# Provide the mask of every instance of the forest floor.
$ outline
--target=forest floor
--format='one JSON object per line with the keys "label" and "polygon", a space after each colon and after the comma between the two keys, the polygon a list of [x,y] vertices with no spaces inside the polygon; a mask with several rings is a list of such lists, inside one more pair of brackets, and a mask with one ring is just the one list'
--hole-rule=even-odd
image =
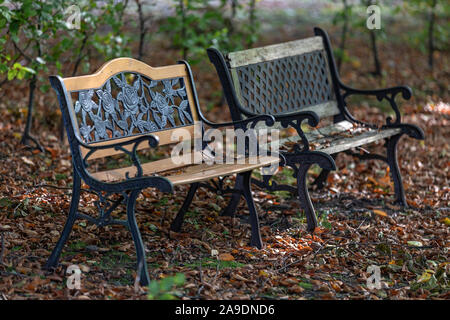
{"label": "forest floor", "polygon": [[[414,89],[415,98],[401,104],[405,122],[417,124],[425,131],[426,139],[422,142],[406,137],[400,141],[398,151],[409,207],[403,210],[393,205],[393,188],[385,164],[373,161],[361,162],[344,154],[337,159],[338,170],[331,174],[325,189],[311,191],[320,224],[314,235],[308,233],[297,201],[282,193],[268,193],[254,187],[254,196],[259,212],[265,248],[260,250],[249,247],[250,228],[246,206],[242,200],[236,218],[220,217],[219,213],[226,205],[228,199],[203,189],[198,193],[188,214],[181,233],[168,232],[168,228],[187,191],[184,187],[177,188],[174,195],[163,195],[153,190],[145,190],[138,200],[137,217],[146,247],[150,276],[157,282],[183,272],[185,279],[176,287],[152,291],[157,298],[170,291],[176,296],[185,299],[449,299],[449,261],[448,257],[450,217],[449,159],[450,123],[449,74],[448,55],[438,55],[434,74],[427,70],[424,56],[415,50],[400,45],[385,45],[380,51],[386,73],[381,79],[367,75],[371,65],[364,39],[356,39],[350,44],[352,61],[344,63],[342,74],[345,83],[367,88],[407,84]],[[0,109],[0,299],[147,299],[147,289],[135,285],[135,252],[130,233],[122,226],[97,227],[80,220],[76,224],[61,258],[61,266],[53,273],[41,270],[59,236],[65,221],[71,196],[71,162],[69,149],[58,141],[56,124],[60,119],[52,92],[41,94],[38,103],[33,131],[45,148],[45,153],[30,150],[19,143],[26,110],[9,101],[19,101],[26,106],[26,92],[16,86],[3,91]],[[204,66],[196,66],[194,70],[202,105],[208,107],[207,116],[215,121],[226,120],[223,114],[227,107],[215,103],[219,86],[215,74]],[[352,110],[361,119],[380,122],[383,118],[377,108],[362,101],[356,101]],[[66,288],[66,267],[77,264],[82,270],[81,290]],[[367,288],[368,266],[377,265],[381,271],[381,289]],[[84,191],[80,209],[86,213],[95,213],[95,197]],[[287,170],[278,175],[280,180],[293,181]],[[147,61],[166,61],[162,54],[148,57]],[[374,145],[375,150],[382,150],[382,145]],[[313,168],[311,177],[319,172]]]}

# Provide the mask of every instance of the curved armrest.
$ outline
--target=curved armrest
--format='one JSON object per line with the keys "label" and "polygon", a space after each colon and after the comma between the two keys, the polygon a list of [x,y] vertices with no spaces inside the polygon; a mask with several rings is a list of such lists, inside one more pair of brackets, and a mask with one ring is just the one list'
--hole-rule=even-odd
{"label": "curved armrest", "polygon": [[350,87],[344,84],[340,83],[340,87],[345,90],[344,97],[357,94],[360,95],[375,95],[380,102],[387,94],[398,95],[396,94],[401,93],[403,98],[408,101],[412,96],[412,89],[407,86],[398,86],[386,88],[369,90],[365,89],[358,89]]}
{"label": "curved armrest", "polygon": [[319,124],[320,118],[318,114],[313,111],[302,111],[296,113],[277,116],[276,120],[280,122],[283,127],[286,128],[289,126],[295,129],[302,140],[303,148],[298,145],[294,146],[294,151],[298,153],[304,152],[309,150],[309,144],[308,140],[301,127],[301,125],[304,120],[308,120],[308,124],[313,127],[315,127]]}
{"label": "curved armrest", "polygon": [[254,128],[258,122],[264,121],[266,125],[270,127],[274,125],[275,121],[274,117],[270,115],[261,115],[257,116],[241,120],[222,123],[214,123],[210,121],[203,117],[202,116],[202,121],[206,124],[214,128],[219,128],[229,126],[233,126],[236,128],[244,128],[249,124],[251,124],[251,128]]}
{"label": "curved armrest", "polygon": [[[99,150],[110,149],[120,150],[131,158],[133,164],[136,168],[137,172],[135,177],[143,177],[143,170],[136,152],[138,147],[142,142],[147,141],[150,147],[157,147],[159,143],[159,137],[152,135],[143,135],[133,139],[127,141],[98,146],[89,145],[82,142],[79,136],[75,135],[76,138],[81,145],[89,150],[83,159],[83,164],[87,169],[88,165],[87,160],[93,153]],[[133,145],[131,152],[125,148],[123,148],[128,145]],[[127,179],[131,179],[127,172],[126,177]]]}
{"label": "curved armrest", "polygon": [[154,148],[158,146],[159,142],[159,137],[151,134],[141,135],[143,136],[138,136],[137,138],[117,143],[112,142],[111,144],[99,145],[92,145],[84,143],[77,133],[75,135],[78,143],[85,148],[91,150],[101,150],[113,148],[117,148],[132,144],[135,144],[136,148],[141,142],[148,140],[149,146]]}
{"label": "curved armrest", "polygon": [[283,124],[283,122],[287,122],[285,121],[291,122],[295,120],[299,122],[300,123],[304,121],[304,120],[308,120],[308,124],[313,127],[317,126],[320,120],[319,116],[316,112],[312,111],[301,111],[299,112],[290,114],[282,115],[277,115],[275,119]]}
{"label": "curved armrest", "polygon": [[356,89],[345,85],[339,81],[340,88],[344,90],[343,99],[345,103],[346,98],[352,95],[371,95],[376,97],[379,102],[385,99],[389,102],[391,107],[395,113],[396,118],[393,123],[391,117],[387,117],[386,120],[387,126],[395,124],[397,125],[401,123],[401,115],[395,99],[398,94],[401,94],[405,100],[409,100],[412,96],[412,91],[409,87],[405,86],[399,86],[387,88],[370,90]]}

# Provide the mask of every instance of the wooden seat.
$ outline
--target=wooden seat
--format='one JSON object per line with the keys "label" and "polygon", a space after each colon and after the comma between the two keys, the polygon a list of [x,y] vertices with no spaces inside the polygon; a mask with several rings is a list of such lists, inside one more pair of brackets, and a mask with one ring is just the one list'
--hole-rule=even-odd
{"label": "wooden seat", "polygon": [[[159,162],[155,167],[155,161],[147,163],[142,165],[144,175],[158,174],[168,179],[174,186],[178,185],[189,184],[209,180],[213,178],[237,174],[262,167],[271,165],[279,162],[279,157],[265,156],[267,157],[255,157],[247,158],[244,164],[237,163],[233,164],[215,164],[209,165],[205,163],[194,165],[175,165],[171,168],[167,168],[166,162]],[[136,173],[135,166],[97,172],[92,174],[93,178],[106,182],[115,182],[124,180],[127,172],[131,175]]]}
{"label": "wooden seat", "polygon": [[[402,129],[398,128],[392,128],[380,130],[371,129],[366,127],[356,126],[352,123],[348,121],[343,121],[306,133],[305,134],[312,150],[317,150],[329,154],[334,154],[390,137],[400,133]],[[281,145],[288,149],[294,144],[302,142],[298,135],[294,135],[280,140],[280,145]]]}

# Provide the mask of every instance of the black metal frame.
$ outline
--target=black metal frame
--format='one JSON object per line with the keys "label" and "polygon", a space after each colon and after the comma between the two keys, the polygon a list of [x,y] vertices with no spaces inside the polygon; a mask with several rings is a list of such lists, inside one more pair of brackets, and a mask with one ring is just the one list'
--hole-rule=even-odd
{"label": "black metal frame", "polygon": [[[373,90],[361,90],[352,88],[343,84],[339,76],[333,55],[329,38],[326,32],[319,28],[314,28],[314,35],[322,37],[327,58],[334,93],[340,113],[333,118],[334,123],[345,120],[371,128],[376,128],[374,124],[365,123],[354,118],[347,107],[346,98],[352,95],[373,95],[380,101],[386,99],[390,104],[396,116],[394,122],[391,117],[386,117],[386,124],[380,129],[399,128],[401,133],[386,139],[387,156],[373,155],[360,157],[380,160],[384,160],[389,166],[395,189],[396,202],[405,207],[407,206],[400,172],[397,160],[397,143],[404,134],[416,139],[423,140],[425,135],[420,127],[411,124],[401,123],[401,114],[395,101],[396,96],[400,93],[405,100],[411,99],[412,94],[411,89],[405,86],[399,86],[390,88]],[[280,123],[284,128],[291,127],[297,131],[302,141],[302,145],[295,145],[293,152],[280,152],[285,159],[284,164],[292,168],[297,179],[297,188],[285,185],[279,185],[273,182],[269,183],[271,177],[266,175],[262,181],[253,179],[253,183],[270,191],[279,190],[284,190],[292,192],[297,192],[302,206],[305,211],[307,219],[307,229],[312,232],[317,225],[316,215],[310,199],[306,181],[307,172],[311,165],[316,164],[323,168],[315,182],[319,188],[323,187],[329,172],[336,169],[335,158],[337,154],[329,155],[323,152],[310,150],[308,140],[301,128],[301,123],[306,119],[311,127],[317,126],[321,118],[313,111],[299,111],[294,113],[274,115],[276,121]],[[220,51],[214,48],[209,48],[207,52],[211,62],[215,67],[221,82],[231,115],[233,120],[240,120],[248,116],[254,116],[258,114],[252,112],[241,105],[237,96],[230,73],[229,65]],[[225,215],[233,215],[239,198],[233,197],[227,207],[221,214]],[[236,180],[236,185],[242,185],[241,180]]]}
{"label": "black metal frame", "polygon": [[[125,225],[130,229],[137,253],[137,259],[138,273],[141,285],[147,285],[149,281],[144,246],[135,217],[135,206],[136,200],[142,190],[151,187],[163,192],[173,193],[173,184],[167,179],[160,176],[143,176],[143,171],[136,153],[139,145],[145,142],[152,148],[156,148],[159,142],[157,136],[146,133],[126,142],[114,143],[114,139],[108,145],[96,146],[84,142],[75,128],[77,126],[75,116],[69,110],[69,103],[70,99],[61,77],[57,76],[49,76],[50,82],[57,94],[72,155],[73,171],[73,186],[72,198],[66,223],[59,239],[45,265],[45,269],[54,269],[58,264],[58,260],[64,245],[68,238],[76,219],[85,219],[100,226],[115,224]],[[131,178],[127,172],[125,181],[114,183],[108,183],[97,180],[87,170],[88,165],[87,160],[95,151],[112,148],[121,151],[130,156],[133,164],[137,170],[137,175]],[[204,133],[204,124],[216,128],[227,126],[233,126],[237,129],[247,130],[254,127],[259,121],[264,121],[268,127],[274,124],[274,117],[267,115],[259,115],[252,118],[226,123],[213,123],[206,119],[201,112],[191,69],[186,61],[178,62],[184,64],[187,68],[196,110],[201,120],[202,132],[202,138]],[[251,171],[238,174],[238,180],[243,180],[242,184],[233,189],[222,189],[221,182],[216,186],[224,192],[231,192],[245,198],[251,215],[251,227],[252,232],[251,245],[261,248],[262,244],[257,213],[250,190],[250,182]],[[82,179],[88,185],[91,190],[99,196],[97,204],[99,211],[98,219],[78,212]],[[208,185],[199,183],[193,183],[171,227],[172,230],[180,230],[184,215],[192,201],[198,187]],[[111,219],[111,213],[122,203],[126,205],[127,221]],[[80,147],[88,148],[88,152],[83,158]],[[115,194],[120,196],[115,200],[107,199]],[[131,152],[123,147],[132,145]],[[202,148],[208,147],[206,142]]]}

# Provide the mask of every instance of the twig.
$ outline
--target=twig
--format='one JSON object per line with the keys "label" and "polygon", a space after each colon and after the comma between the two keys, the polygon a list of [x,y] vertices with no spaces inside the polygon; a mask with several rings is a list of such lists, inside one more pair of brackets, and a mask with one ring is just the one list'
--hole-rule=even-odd
{"label": "twig", "polygon": [[0,260],[0,264],[3,264],[3,259],[5,247],[4,237],[4,233],[2,231],[1,233],[1,243]]}
{"label": "twig", "polygon": [[204,288],[203,274],[202,269],[202,261],[201,259],[199,266],[199,273],[200,281],[201,285],[197,291],[197,296],[200,297],[200,294],[201,292]]}
{"label": "twig", "polygon": [[[32,186],[32,188],[52,188],[62,190],[72,190],[72,187],[63,187],[47,184],[40,184]],[[98,195],[96,192],[86,189],[80,188],[80,192],[81,191],[93,194]]]}

